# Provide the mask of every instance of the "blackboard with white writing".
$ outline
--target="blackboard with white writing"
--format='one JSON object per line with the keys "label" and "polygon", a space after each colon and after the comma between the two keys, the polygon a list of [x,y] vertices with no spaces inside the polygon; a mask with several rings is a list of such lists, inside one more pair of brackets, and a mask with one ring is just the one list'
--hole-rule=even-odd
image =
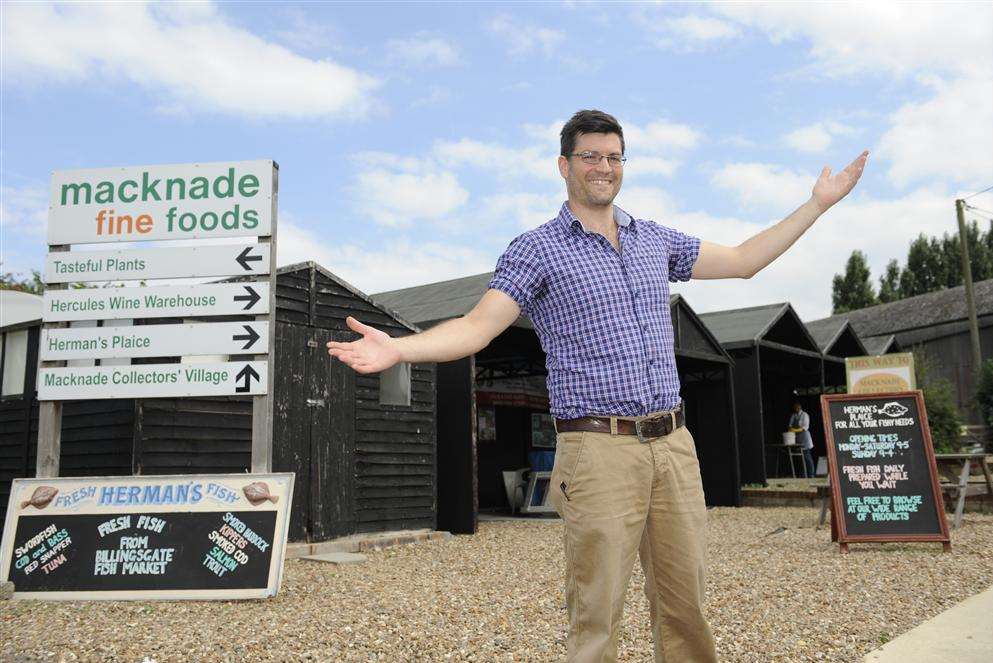
{"label": "blackboard with white writing", "polygon": [[949,536],[937,482],[933,450],[921,391],[886,394],[821,396],[834,508],[839,543],[869,541],[949,541]]}
{"label": "blackboard with white writing", "polygon": [[256,598],[274,596],[278,590],[285,545],[293,474],[181,475],[162,477],[115,477],[14,480],[0,551],[1,578],[15,583],[15,598],[56,599],[111,599]]}

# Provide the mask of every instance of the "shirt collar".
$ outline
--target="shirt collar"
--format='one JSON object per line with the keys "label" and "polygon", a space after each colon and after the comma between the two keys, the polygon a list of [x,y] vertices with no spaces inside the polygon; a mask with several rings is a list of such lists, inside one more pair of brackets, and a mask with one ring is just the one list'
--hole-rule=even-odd
{"label": "shirt collar", "polygon": [[[579,230],[585,231],[579,219],[574,215],[569,207],[567,202],[564,202],[561,207],[558,219],[568,228],[578,227]],[[613,216],[615,221],[619,227],[631,227],[634,220],[631,215],[616,205],[613,205]]]}

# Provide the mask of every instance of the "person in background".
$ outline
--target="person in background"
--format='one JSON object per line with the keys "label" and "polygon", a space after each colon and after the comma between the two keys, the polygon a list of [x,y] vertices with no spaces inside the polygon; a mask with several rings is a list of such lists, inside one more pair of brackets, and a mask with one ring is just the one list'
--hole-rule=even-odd
{"label": "person in background", "polygon": [[815,473],[815,469],[812,452],[813,444],[811,436],[809,432],[810,421],[810,417],[802,408],[801,403],[797,402],[793,404],[793,413],[790,418],[789,425],[789,431],[796,433],[796,440],[802,451],[805,469],[805,477],[809,478],[813,478]]}

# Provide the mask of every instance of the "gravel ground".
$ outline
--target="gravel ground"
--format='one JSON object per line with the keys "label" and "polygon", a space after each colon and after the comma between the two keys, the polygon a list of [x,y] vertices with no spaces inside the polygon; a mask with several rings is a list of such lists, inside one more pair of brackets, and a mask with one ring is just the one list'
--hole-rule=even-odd
{"label": "gravel ground", "polygon": [[[482,522],[478,535],[375,551],[364,564],[337,566],[300,560],[288,560],[280,596],[270,601],[221,602],[0,602],[0,661],[203,661],[555,661],[564,658],[566,618],[562,597],[563,561],[559,520]],[[858,661],[862,655],[963,599],[993,585],[993,515],[967,514],[962,529],[953,532],[953,552],[943,555],[940,544],[853,545],[850,555],[840,555],[827,530],[814,531],[818,509],[784,508],[712,509],[708,609],[721,661]],[[640,589],[643,580],[637,564],[628,597],[619,659],[625,661],[651,661],[647,606]]]}

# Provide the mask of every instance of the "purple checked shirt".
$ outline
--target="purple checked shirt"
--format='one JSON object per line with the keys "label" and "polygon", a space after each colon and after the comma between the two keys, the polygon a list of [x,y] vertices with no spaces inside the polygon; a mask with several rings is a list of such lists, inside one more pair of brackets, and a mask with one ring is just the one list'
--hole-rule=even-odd
{"label": "purple checked shirt", "polygon": [[687,281],[700,250],[700,239],[646,220],[635,219],[616,206],[614,212],[621,249],[619,254],[603,235],[586,231],[565,203],[556,218],[515,238],[500,258],[488,287],[500,290],[514,299],[534,326],[546,355],[547,380],[552,416],[565,419],[596,415],[639,416],[675,407],[679,402],[680,385],[674,355],[674,338],[670,314],[668,281]]}

